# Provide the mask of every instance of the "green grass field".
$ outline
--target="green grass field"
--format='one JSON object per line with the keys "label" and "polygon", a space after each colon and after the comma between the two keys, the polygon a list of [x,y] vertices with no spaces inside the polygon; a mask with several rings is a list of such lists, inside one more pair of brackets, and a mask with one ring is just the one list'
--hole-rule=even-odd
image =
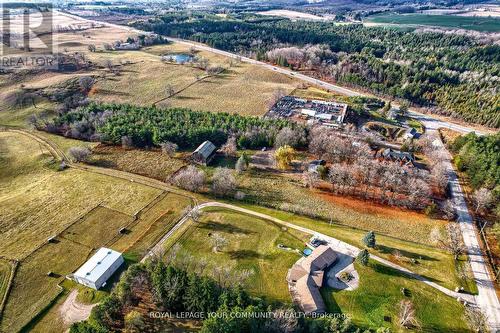
{"label": "green grass field", "polygon": [[[227,265],[237,268],[249,268],[257,272],[246,288],[253,294],[273,300],[287,302],[291,300],[285,283],[286,272],[299,257],[297,253],[279,250],[276,245],[280,243],[292,248],[303,249],[305,241],[309,236],[288,230],[284,231],[279,225],[243,214],[220,208],[207,208],[200,221],[196,223],[192,221],[176,234],[176,238],[168,244],[169,248],[176,243],[182,246],[178,255],[192,255],[196,258],[207,258],[210,265]],[[408,289],[424,332],[469,332],[462,317],[464,309],[457,301],[418,281],[414,280],[387,267],[372,261],[368,267],[355,265],[360,275],[360,287],[354,291],[337,291],[327,288],[322,289],[322,294],[330,312],[348,314],[358,326],[369,328],[387,326],[393,328],[395,332],[401,331],[397,325],[397,304],[404,297],[401,291],[402,286]],[[265,209],[257,209],[263,212],[286,220],[296,224],[310,227],[317,226],[313,221],[288,215],[284,216]],[[213,252],[209,234],[219,233],[228,239],[228,245],[219,253]],[[349,230],[334,229],[338,238],[342,234],[352,240],[359,235],[354,232],[354,237]],[[390,244],[389,240],[382,238],[379,243]],[[384,316],[389,316],[392,322],[384,322]],[[440,262],[440,270],[446,271]],[[437,252],[430,249],[431,256]],[[427,260],[439,260],[438,257]],[[210,266],[205,271],[210,272]]]}
{"label": "green grass field", "polygon": [[[392,269],[370,260],[369,266],[365,267],[358,264],[354,264],[360,276],[360,283],[359,288],[353,291],[340,291],[327,288],[322,288],[322,294],[330,312],[343,313],[350,315],[354,323],[363,327],[375,328],[382,326],[390,327],[396,332],[409,332],[400,328],[398,324],[398,305],[401,300],[408,299],[413,303],[416,311],[416,316],[421,326],[421,330],[415,331],[430,332],[448,332],[452,333],[471,332],[464,321],[463,314],[464,310],[462,305],[452,298],[443,294],[420,282],[409,278]],[[404,296],[400,288],[406,288],[411,296]],[[387,317],[389,321],[385,321],[383,317]]]}
{"label": "green grass field", "polygon": [[[208,262],[207,271],[216,266],[227,265],[236,270],[245,269],[253,270],[253,274],[246,285],[247,289],[254,295],[266,298],[270,301],[291,302],[286,281],[286,275],[289,268],[301,257],[297,252],[278,249],[277,245],[282,244],[293,249],[303,250],[305,242],[309,236],[293,230],[284,230],[279,226],[263,220],[228,210],[211,208],[203,214],[200,222],[196,223],[192,222],[187,230],[178,241],[181,246],[180,253],[193,255],[196,259],[205,258]],[[209,234],[219,233],[228,239],[228,244],[220,253],[213,253],[212,246]]]}
{"label": "green grass field", "polygon": [[472,17],[448,15],[437,15],[415,14],[379,14],[368,17],[365,21],[367,22],[381,24],[410,25],[415,25],[436,26],[440,27],[473,30],[484,32],[500,32],[500,19],[491,17]]}
{"label": "green grass field", "polygon": [[[428,278],[433,281],[446,287],[453,290],[456,286],[463,286],[465,290],[474,293],[478,291],[473,281],[469,280],[463,280],[457,272],[456,265],[466,267],[468,267],[464,257],[457,264],[450,254],[435,247],[423,244],[420,244],[378,234],[376,234],[377,248],[370,250],[374,254],[398,264]],[[253,205],[237,205],[272,216],[299,226],[303,226],[336,238],[361,248],[364,247],[362,239],[367,232],[364,231],[334,224],[330,225],[326,220],[321,220],[308,218],[290,213],[283,212]],[[399,260],[393,255],[397,249],[403,257]]]}

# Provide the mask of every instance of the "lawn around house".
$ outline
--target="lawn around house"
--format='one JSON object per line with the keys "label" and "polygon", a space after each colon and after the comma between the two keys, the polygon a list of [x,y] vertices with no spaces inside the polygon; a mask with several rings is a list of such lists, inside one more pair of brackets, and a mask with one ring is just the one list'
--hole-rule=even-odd
{"label": "lawn around house", "polygon": [[[200,222],[191,221],[188,227],[176,242],[181,246],[180,255],[192,255],[196,259],[206,259],[208,263],[206,271],[209,275],[212,268],[223,265],[231,267],[235,270],[249,269],[254,272],[245,285],[248,291],[252,294],[269,300],[287,303],[291,302],[286,281],[287,270],[300,258],[301,254],[294,251],[289,251],[277,248],[278,244],[302,251],[310,236],[291,229],[286,230],[281,227],[270,222],[226,209],[214,208],[204,209]],[[211,238],[215,232],[227,238],[228,244],[220,253],[214,253]]]}
{"label": "lawn around house", "polygon": [[[414,280],[390,268],[371,260],[367,267],[354,263],[360,277],[359,288],[353,291],[340,291],[322,287],[321,293],[329,311],[336,313],[340,312],[350,315],[354,323],[362,327],[376,327],[385,326],[390,327],[396,332],[407,332],[407,330],[402,330],[398,324],[398,305],[401,300],[410,300],[415,307],[416,317],[420,323],[422,332],[471,332],[466,323],[463,316],[464,310],[463,306],[453,298],[446,295],[419,281]],[[409,297],[404,295],[400,288],[407,288]],[[388,317],[386,322],[383,317]]]}
{"label": "lawn around house", "polygon": [[[291,301],[285,281],[287,271],[299,257],[299,254],[278,249],[277,244],[303,249],[303,242],[311,237],[289,229],[284,231],[280,226],[268,221],[224,208],[209,207],[204,209],[200,222],[189,221],[166,243],[167,252],[172,249],[174,244],[180,245],[177,256],[183,255],[206,259],[215,266],[229,265],[237,269],[249,268],[257,272],[246,287],[253,295],[287,303]],[[469,332],[463,317],[464,309],[455,299],[437,291],[431,287],[404,274],[372,260],[367,268],[356,263],[356,268],[360,275],[360,287],[354,291],[339,291],[324,287],[321,292],[330,313],[343,313],[349,315],[355,324],[366,329],[383,326],[391,327],[396,332],[400,331],[397,322],[397,305],[401,299],[410,299],[415,306],[417,315],[424,332]],[[249,205],[242,205],[246,208],[268,214],[295,224],[312,228],[317,226],[317,222],[285,213]],[[228,240],[228,245],[219,253],[213,252],[209,234],[220,233]],[[335,227],[335,235],[348,235],[353,231]],[[401,287],[408,289],[410,296],[404,296]],[[385,316],[390,317],[391,322],[384,321]],[[359,235],[355,231],[351,241]],[[205,270],[209,275],[212,266]]]}
{"label": "lawn around house", "polygon": [[[477,293],[477,288],[474,282],[471,278],[463,280],[460,276],[457,269],[464,270],[466,275],[470,276],[468,269],[469,265],[464,256],[456,263],[451,254],[432,246],[407,241],[388,236],[382,235],[376,233],[377,247],[374,249],[370,249],[370,252],[383,258],[387,259],[431,280],[449,289],[453,290],[458,286],[463,286],[466,292]],[[330,225],[326,220],[314,219],[294,214],[253,205],[235,203],[239,206],[275,217],[284,221],[320,232],[348,243],[361,248],[365,247],[362,241],[366,231],[335,224]],[[402,259],[398,261],[394,254],[394,250],[398,250],[402,254]]]}

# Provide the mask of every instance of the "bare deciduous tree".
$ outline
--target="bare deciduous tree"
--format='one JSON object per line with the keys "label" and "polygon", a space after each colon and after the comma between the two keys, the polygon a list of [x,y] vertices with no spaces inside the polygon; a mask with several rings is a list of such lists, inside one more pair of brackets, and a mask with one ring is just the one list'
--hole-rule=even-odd
{"label": "bare deciduous tree", "polygon": [[175,94],[175,90],[173,86],[171,84],[167,84],[165,87],[165,94],[167,98],[168,98]]}
{"label": "bare deciduous tree", "polygon": [[286,128],[281,129],[276,136],[275,141],[275,147],[278,148],[287,145],[296,148],[305,142],[305,132],[301,129],[293,129],[289,127],[284,127]]}
{"label": "bare deciduous tree", "polygon": [[432,230],[430,235],[430,239],[432,243],[436,245],[453,254],[456,261],[460,255],[464,253],[465,249],[461,232],[460,227],[457,223],[453,222],[449,222],[446,227],[447,236],[443,235],[443,234],[437,227]]}
{"label": "bare deciduous tree", "polygon": [[314,172],[311,172],[306,170],[306,171],[303,172],[302,177],[303,182],[305,186],[311,189],[317,186],[319,179],[318,173]]}
{"label": "bare deciduous tree", "polygon": [[87,148],[83,147],[71,147],[69,150],[69,154],[75,162],[87,162],[91,155],[91,151]]}
{"label": "bare deciduous tree", "polygon": [[83,76],[79,78],[79,85],[82,91],[86,94],[91,90],[93,86],[95,81],[92,77],[88,76]]}
{"label": "bare deciduous tree", "polygon": [[474,211],[479,212],[485,209],[487,209],[492,202],[493,200],[493,196],[490,190],[489,190],[485,188],[481,188],[477,190],[476,190],[473,195],[476,207]]}
{"label": "bare deciduous tree", "polygon": [[175,154],[178,148],[178,145],[172,142],[166,141],[168,142],[161,143],[160,145],[162,152],[163,153],[171,157]]}
{"label": "bare deciduous tree", "polygon": [[236,137],[234,136],[230,136],[227,140],[225,144],[221,147],[221,151],[223,152],[225,156],[232,156],[236,155],[237,150]]}
{"label": "bare deciduous tree", "polygon": [[212,178],[212,189],[215,194],[220,195],[226,195],[230,193],[236,189],[237,184],[235,179],[231,170],[227,168],[222,168],[218,167],[215,171]]}
{"label": "bare deciduous tree", "polygon": [[191,165],[180,171],[175,175],[173,179],[173,183],[177,186],[192,192],[198,192],[202,188],[205,183],[205,171],[199,170],[194,166]]}
{"label": "bare deciduous tree", "polygon": [[227,246],[228,242],[227,238],[218,233],[214,233],[211,237],[211,242],[213,247],[213,251],[215,252],[219,252],[221,251],[223,247]]}
{"label": "bare deciduous tree", "polygon": [[452,202],[450,201],[452,200],[445,200],[441,207],[441,209],[444,218],[450,221],[455,219],[456,215],[456,212]]}
{"label": "bare deciduous tree", "polygon": [[189,212],[189,215],[193,221],[198,222],[200,219],[203,213],[204,212],[200,209],[196,207]]}
{"label": "bare deciduous tree", "polygon": [[399,304],[399,310],[398,314],[399,318],[399,324],[403,327],[407,329],[418,327],[420,326],[418,321],[416,317],[415,309],[412,302],[409,300],[402,300]]}

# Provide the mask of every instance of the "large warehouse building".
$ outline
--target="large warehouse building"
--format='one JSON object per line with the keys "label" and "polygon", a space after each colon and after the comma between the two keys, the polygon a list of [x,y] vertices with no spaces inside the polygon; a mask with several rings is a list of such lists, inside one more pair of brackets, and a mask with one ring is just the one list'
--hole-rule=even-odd
{"label": "large warehouse building", "polygon": [[107,248],[101,248],[73,274],[73,279],[77,282],[86,286],[97,290],[106,284],[106,282],[121,265],[123,264],[124,260],[121,253],[115,251]]}

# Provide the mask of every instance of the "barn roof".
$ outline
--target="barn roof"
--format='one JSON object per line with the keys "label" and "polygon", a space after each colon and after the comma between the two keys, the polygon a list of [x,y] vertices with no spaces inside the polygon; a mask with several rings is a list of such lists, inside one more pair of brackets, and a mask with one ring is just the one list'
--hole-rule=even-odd
{"label": "barn roof", "polygon": [[207,140],[208,141],[203,142],[194,152],[194,154],[198,154],[204,157],[205,158],[207,158],[214,153],[217,148],[216,147],[213,143]]}
{"label": "barn roof", "polygon": [[122,255],[118,252],[110,249],[102,247],[86,262],[76,271],[74,275],[78,277],[92,282],[96,282]]}

